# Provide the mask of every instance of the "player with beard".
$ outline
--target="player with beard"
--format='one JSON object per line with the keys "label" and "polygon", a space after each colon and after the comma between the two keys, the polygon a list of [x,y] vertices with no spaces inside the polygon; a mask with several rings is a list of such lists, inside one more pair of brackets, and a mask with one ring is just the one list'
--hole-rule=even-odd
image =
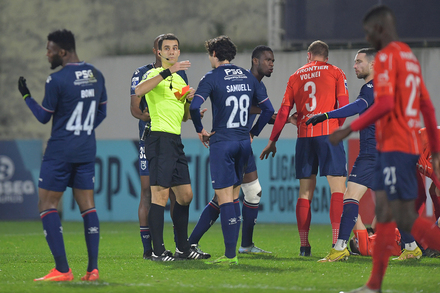
{"label": "player with beard", "polygon": [[[351,232],[356,222],[359,210],[359,201],[367,190],[372,187],[373,173],[377,155],[375,133],[375,126],[372,124],[360,132],[360,150],[351,172],[348,178],[347,188],[344,194],[343,211],[339,228],[339,234],[336,243],[327,256],[318,262],[331,262],[349,259],[349,253],[347,246]],[[361,115],[374,103],[373,84],[374,71],[373,67],[376,50],[370,48],[366,48],[358,51],[355,57],[354,67],[357,78],[364,79],[365,83],[362,87],[356,101],[338,109],[311,117],[306,123],[316,125],[328,119],[349,117],[357,114]]]}
{"label": "player with beard", "polygon": [[69,30],[59,30],[48,34],[47,51],[47,56],[52,69],[62,66],[59,71],[50,75],[46,81],[45,94],[41,107],[31,96],[24,77],[19,78],[18,88],[28,106],[38,121],[44,124],[52,120],[52,130],[42,162],[39,179],[39,201],[38,205],[46,239],[55,261],[55,268],[51,270],[49,274],[33,281],[71,281],[74,277],[67,261],[63,237],[63,230],[57,208],[59,202],[67,186],[72,188],[74,197],[79,207],[84,223],[84,230],[89,260],[86,274],[81,279],[87,281],[95,281],[99,279],[98,265],[99,229],[99,222],[94,203],[94,184],[96,145],[94,129],[101,123],[106,116],[106,109],[107,97],[103,74],[90,64],[80,61],[76,53],[74,35]]}

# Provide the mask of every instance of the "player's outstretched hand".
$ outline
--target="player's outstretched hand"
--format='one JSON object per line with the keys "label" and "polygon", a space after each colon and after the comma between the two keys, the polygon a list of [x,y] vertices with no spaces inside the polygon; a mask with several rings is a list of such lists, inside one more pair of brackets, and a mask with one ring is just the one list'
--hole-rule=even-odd
{"label": "player's outstretched hand", "polygon": [[350,135],[352,131],[350,127],[349,126],[347,127],[338,129],[331,134],[330,133],[329,139],[330,143],[334,144],[332,145],[337,145],[345,138],[349,135]]}
{"label": "player's outstretched hand", "polygon": [[174,73],[181,70],[185,70],[189,69],[191,65],[190,61],[186,60],[186,61],[177,62],[174,64],[169,68],[172,74],[173,73]]}
{"label": "player's outstretched hand", "polygon": [[272,157],[274,157],[277,151],[276,146],[276,142],[274,141],[269,140],[268,145],[265,147],[260,155],[260,160],[266,159],[269,157],[270,153],[274,153],[272,155]]}
{"label": "player's outstretched hand", "polygon": [[198,134],[200,140],[207,149],[209,146],[209,142],[210,138],[215,132],[210,133],[208,132],[203,128],[201,132],[199,133]]}
{"label": "player's outstretched hand", "polygon": [[306,121],[306,125],[313,124],[313,126],[324,121],[328,119],[328,117],[327,113],[323,113],[325,114],[319,114],[312,117]]}
{"label": "player's outstretched hand", "polygon": [[18,82],[18,88],[23,98],[24,99],[30,96],[30,92],[26,84],[26,79],[24,77],[20,76]]}

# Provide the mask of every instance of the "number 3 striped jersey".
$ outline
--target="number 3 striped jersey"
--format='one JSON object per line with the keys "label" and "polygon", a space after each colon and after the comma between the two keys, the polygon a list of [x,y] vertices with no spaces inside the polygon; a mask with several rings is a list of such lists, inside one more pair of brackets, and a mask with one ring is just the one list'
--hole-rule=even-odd
{"label": "number 3 striped jersey", "polygon": [[338,98],[345,96],[348,101],[348,93],[346,77],[343,71],[337,67],[326,62],[316,61],[312,61],[300,68],[290,76],[282,103],[282,106],[287,106],[291,109],[296,105],[298,116],[297,124],[298,130],[298,137],[313,137],[330,134],[340,126],[338,119],[329,119],[314,126],[311,124],[307,126],[305,122],[315,115],[325,113],[334,110],[338,108]]}
{"label": "number 3 striped jersey", "polygon": [[378,150],[383,152],[398,151],[413,154],[420,154],[423,150],[418,132],[421,127],[420,114],[420,100],[425,99],[429,100],[429,94],[423,81],[420,64],[407,44],[400,42],[391,42],[376,55],[374,67],[375,74],[374,81],[375,100],[385,95],[394,97],[394,106],[393,110],[382,117],[376,123],[376,132],[377,146]]}

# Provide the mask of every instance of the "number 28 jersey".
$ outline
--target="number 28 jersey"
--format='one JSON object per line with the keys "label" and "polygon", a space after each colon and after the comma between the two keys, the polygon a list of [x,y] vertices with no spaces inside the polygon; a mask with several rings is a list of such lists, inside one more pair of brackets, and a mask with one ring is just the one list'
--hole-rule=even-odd
{"label": "number 28 jersey", "polygon": [[213,143],[217,141],[229,140],[238,140],[249,139],[249,128],[248,124],[251,106],[254,100],[257,105],[262,103],[268,99],[267,93],[264,86],[261,86],[260,82],[247,70],[232,64],[223,64],[209,72],[203,77],[199,84],[195,96],[202,98],[205,102],[210,96],[212,107],[213,116],[212,127],[212,131],[216,133],[211,137],[210,142]]}
{"label": "number 28 jersey", "polygon": [[347,82],[346,77],[343,71],[337,67],[328,63],[320,61],[312,61],[300,68],[290,76],[282,103],[282,106],[288,106],[291,110],[295,103],[298,115],[297,121],[298,133],[298,137],[313,137],[330,134],[339,127],[339,123],[338,119],[329,119],[314,126],[311,124],[307,126],[305,122],[315,115],[329,112],[338,108],[337,98],[341,96],[348,96]]}
{"label": "number 28 jersey", "polygon": [[45,88],[45,95],[41,106],[47,111],[53,114],[52,129],[45,153],[45,158],[57,159],[74,163],[95,161],[96,152],[96,144],[94,128],[95,124],[95,119],[98,109],[99,104],[107,103],[107,97],[104,78],[101,72],[89,63],[79,62],[81,63],[69,63],[60,70],[52,74],[47,78]]}
{"label": "number 28 jersey", "polygon": [[376,121],[376,131],[377,149],[382,152],[398,151],[413,154],[418,154],[423,151],[418,133],[421,126],[420,115],[420,99],[429,99],[429,94],[422,79],[420,64],[407,44],[400,42],[392,42],[383,49],[379,51],[375,58],[374,69],[375,73],[374,84],[375,100],[383,96],[394,96],[394,109],[390,112]]}

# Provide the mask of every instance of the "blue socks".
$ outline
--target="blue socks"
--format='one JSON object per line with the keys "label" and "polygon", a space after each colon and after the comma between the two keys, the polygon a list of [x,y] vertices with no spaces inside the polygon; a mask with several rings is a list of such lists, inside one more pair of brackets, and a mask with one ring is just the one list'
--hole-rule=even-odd
{"label": "blue socks", "polygon": [[344,199],[343,204],[343,211],[340,224],[339,233],[338,239],[342,239],[343,240],[348,241],[352,230],[356,222],[357,217],[359,212],[359,203],[357,200],[353,199]]}
{"label": "blue socks", "polygon": [[247,201],[243,200],[242,215],[242,220],[243,224],[242,231],[242,237],[241,246],[244,247],[248,247],[252,245],[253,243],[253,235],[254,227],[256,223],[256,220],[258,215],[259,203],[255,204],[248,203]]}
{"label": "blue socks", "polygon": [[95,208],[92,208],[81,212],[81,216],[83,217],[84,229],[86,244],[87,245],[88,257],[89,258],[87,272],[90,272],[97,268],[99,245],[100,233],[99,229],[100,229],[98,216]]}
{"label": "blue socks", "polygon": [[242,220],[240,207],[240,203],[238,198],[233,201],[235,212],[237,218],[236,233],[235,238],[236,236],[236,241],[238,242],[239,235],[240,229],[241,224]]}
{"label": "blue socks", "polygon": [[146,253],[151,250],[152,250],[151,239],[150,231],[148,226],[140,226],[140,234],[144,250],[144,253]]}
{"label": "blue socks", "polygon": [[237,226],[239,223],[238,218],[235,211],[234,203],[232,202],[221,204],[220,209],[220,215],[223,235],[224,239],[225,247],[225,256],[228,258],[233,258],[236,256],[237,234],[238,236],[237,230],[238,230]]}
{"label": "blue socks", "polygon": [[209,229],[215,222],[219,216],[220,212],[220,208],[217,202],[211,200],[205,207],[196,225],[189,238],[189,244],[198,244],[201,238]]}
{"label": "blue socks", "polygon": [[54,258],[56,267],[57,270],[63,273],[69,272],[69,267],[66,256],[63,238],[63,231],[60,218],[57,209],[49,209],[39,213],[42,220],[45,237]]}

